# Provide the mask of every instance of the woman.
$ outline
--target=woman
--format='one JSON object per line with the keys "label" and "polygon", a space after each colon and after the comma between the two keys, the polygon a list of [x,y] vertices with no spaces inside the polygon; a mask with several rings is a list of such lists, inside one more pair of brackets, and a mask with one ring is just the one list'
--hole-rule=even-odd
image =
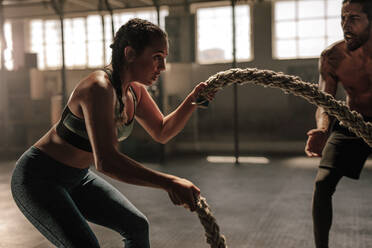
{"label": "woman", "polygon": [[181,131],[197,106],[193,104],[199,91],[206,86],[204,82],[197,85],[176,110],[164,117],[145,88],[156,81],[161,71],[165,70],[165,59],[168,53],[167,36],[160,28],[150,22],[139,19],[132,19],[120,28],[116,34],[112,46],[112,60],[110,66],[102,70],[95,71],[78,83],[71,95],[63,112],[61,120],[27,151],[21,157],[18,161],[12,177],[12,192],[15,202],[26,217],[45,237],[58,247],[94,248],[100,246],[87,221],[111,228],[122,235],[127,248],[141,248],[150,247],[149,241],[148,222],[145,216],[138,210],[117,190],[101,178],[88,169],[92,163],[98,171],[120,181],[133,184],[158,188],[165,190],[174,204],[187,206],[194,212],[200,190],[188,180],[149,169],[118,151],[117,147],[118,141],[125,139],[131,132],[134,116],[154,140],[164,144]]}

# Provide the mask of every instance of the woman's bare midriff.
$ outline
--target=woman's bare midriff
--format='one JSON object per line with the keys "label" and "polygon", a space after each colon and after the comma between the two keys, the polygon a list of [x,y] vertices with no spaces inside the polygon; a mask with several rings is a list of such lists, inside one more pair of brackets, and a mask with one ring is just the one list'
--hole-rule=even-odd
{"label": "woman's bare midriff", "polygon": [[56,130],[56,126],[53,126],[41,139],[33,145],[38,148],[49,156],[58,161],[66,165],[73,167],[82,169],[87,168],[92,165],[94,161],[92,153],[84,151],[71,145],[57,135]]}

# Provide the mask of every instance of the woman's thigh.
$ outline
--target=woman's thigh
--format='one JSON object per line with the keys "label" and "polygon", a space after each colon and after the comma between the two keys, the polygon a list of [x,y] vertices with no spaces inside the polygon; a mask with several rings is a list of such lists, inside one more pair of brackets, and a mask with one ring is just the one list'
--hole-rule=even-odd
{"label": "woman's thigh", "polygon": [[15,202],[26,217],[48,240],[58,247],[78,248],[85,247],[100,247],[94,234],[67,191],[63,188],[51,182],[38,182],[33,184],[21,183],[16,178],[12,180],[12,191]]}
{"label": "woman's thigh", "polygon": [[145,216],[118,190],[102,178],[90,171],[83,184],[72,192],[72,196],[78,207],[81,212],[87,220],[97,224],[105,226],[118,232],[123,236],[132,234],[133,233],[141,233],[144,235],[148,235],[148,222]]}
{"label": "woman's thigh", "polygon": [[[99,247],[98,241],[82,215],[73,201],[66,187],[78,183],[86,175],[87,170],[74,169],[66,166],[53,159],[35,147],[30,147],[19,159],[13,172],[11,183],[11,188],[14,200],[21,211],[34,226],[48,239],[58,247],[80,248],[83,247]],[[61,179],[68,179],[69,183],[61,184]]]}

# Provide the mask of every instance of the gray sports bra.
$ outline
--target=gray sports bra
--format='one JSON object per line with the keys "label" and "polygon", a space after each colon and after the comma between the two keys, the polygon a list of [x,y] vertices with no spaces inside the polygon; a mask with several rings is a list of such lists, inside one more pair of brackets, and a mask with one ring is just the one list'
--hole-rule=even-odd
{"label": "gray sports bra", "polygon": [[[92,148],[89,139],[84,120],[74,115],[69,108],[67,104],[62,114],[61,119],[57,125],[56,130],[58,135],[66,141],[72,145],[85,151],[92,152]],[[133,97],[134,105],[134,114],[132,119],[128,122],[117,128],[118,141],[122,141],[128,137],[131,133],[133,128],[135,112],[136,112],[137,98],[133,89],[130,86],[129,88]],[[119,113],[119,102],[117,102],[115,109],[115,114],[118,115]],[[111,71],[103,69],[108,75],[111,82]]]}

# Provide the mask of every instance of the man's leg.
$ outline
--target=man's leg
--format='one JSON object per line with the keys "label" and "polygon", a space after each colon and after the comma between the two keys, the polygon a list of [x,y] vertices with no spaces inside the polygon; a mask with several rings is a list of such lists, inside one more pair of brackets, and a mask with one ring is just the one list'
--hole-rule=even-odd
{"label": "man's leg", "polygon": [[314,231],[315,242],[316,248],[328,248],[329,237],[329,233],[332,223],[332,196],[336,190],[336,186],[342,177],[335,169],[327,168],[319,168],[315,181],[313,199],[313,204],[312,208]]}

